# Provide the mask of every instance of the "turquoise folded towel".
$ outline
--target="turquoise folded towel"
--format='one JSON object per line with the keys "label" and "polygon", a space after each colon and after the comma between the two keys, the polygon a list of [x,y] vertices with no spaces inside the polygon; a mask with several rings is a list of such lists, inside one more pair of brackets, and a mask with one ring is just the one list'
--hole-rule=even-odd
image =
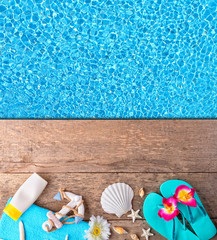
{"label": "turquoise folded towel", "polygon": [[20,218],[17,222],[13,220],[8,216],[4,212],[0,221],[0,239],[9,240],[19,240],[19,221],[22,221],[24,225],[26,236],[25,240],[45,240],[43,239],[52,240],[65,240],[66,235],[68,234],[69,240],[83,240],[85,233],[84,231],[89,229],[89,224],[83,221],[78,224],[74,224],[64,225],[62,228],[50,233],[43,231],[42,225],[47,219],[46,215],[49,210],[39,207],[35,205],[32,205]]}

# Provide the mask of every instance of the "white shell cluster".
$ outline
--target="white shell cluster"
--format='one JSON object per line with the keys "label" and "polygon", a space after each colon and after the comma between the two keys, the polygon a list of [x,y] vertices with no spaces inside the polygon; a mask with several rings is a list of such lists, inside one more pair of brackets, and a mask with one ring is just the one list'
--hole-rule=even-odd
{"label": "white shell cluster", "polygon": [[124,214],[128,212],[132,209],[132,200],[134,196],[134,192],[130,186],[124,183],[114,183],[106,188],[102,194],[101,199],[101,204],[104,211],[111,214],[115,214],[119,218]]}
{"label": "white shell cluster", "polygon": [[[65,192],[66,196],[70,199],[72,200],[57,213],[55,215],[59,220],[64,216],[68,214],[68,212],[70,212],[70,208],[76,208],[75,207],[81,203],[83,197],[70,192]],[[53,227],[53,223],[52,225],[51,221],[47,220],[42,225],[43,230],[46,231],[47,231],[47,226],[50,232],[51,231]],[[83,215],[84,215],[85,210],[83,202],[78,208],[78,214]],[[76,224],[80,222],[83,218],[75,216],[75,220]],[[76,219],[78,219],[78,222],[76,222]],[[71,207],[69,208],[67,207]]]}

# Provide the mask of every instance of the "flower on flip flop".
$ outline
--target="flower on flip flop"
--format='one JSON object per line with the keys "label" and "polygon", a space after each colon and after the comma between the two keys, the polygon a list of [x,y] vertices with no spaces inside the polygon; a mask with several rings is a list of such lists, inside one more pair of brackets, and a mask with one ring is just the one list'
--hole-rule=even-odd
{"label": "flower on flip flop", "polygon": [[177,202],[175,198],[171,197],[167,199],[165,198],[163,198],[163,202],[164,208],[162,208],[158,211],[158,215],[162,218],[167,221],[169,221],[175,218],[179,213],[179,211],[177,207]]}
{"label": "flower on flip flop", "polygon": [[97,216],[98,217],[92,216],[89,223],[90,227],[88,231],[87,229],[85,232],[86,234],[84,238],[90,240],[105,240],[109,239],[110,234],[110,224],[106,221],[108,220],[103,219],[103,217]]}
{"label": "flower on flip flop", "polygon": [[187,205],[191,207],[197,207],[197,203],[195,199],[194,200],[195,189],[191,188],[187,187],[189,186],[183,185],[181,185],[177,187],[175,193],[174,198],[179,202],[185,205]]}

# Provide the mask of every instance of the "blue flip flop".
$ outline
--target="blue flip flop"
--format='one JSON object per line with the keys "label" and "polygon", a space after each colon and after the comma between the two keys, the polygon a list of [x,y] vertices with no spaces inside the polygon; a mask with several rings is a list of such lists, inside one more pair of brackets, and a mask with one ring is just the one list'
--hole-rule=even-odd
{"label": "blue flip flop", "polygon": [[165,198],[168,198],[173,196],[178,201],[177,206],[180,211],[186,219],[191,225],[192,228],[200,240],[206,240],[210,239],[216,235],[216,228],[209,217],[200,200],[200,199],[194,189],[187,183],[183,181],[179,180],[169,180],[161,185],[160,189],[162,194]]}
{"label": "blue flip flop", "polygon": [[[186,228],[185,223],[185,221],[183,221],[183,225],[176,215],[175,217],[170,214],[171,218],[169,217],[165,220],[162,216],[165,210],[164,207],[166,204],[170,204],[166,201],[170,199],[165,199],[161,196],[160,195],[155,193],[150,193],[146,198],[143,206],[143,210],[144,216],[149,225],[163,236],[168,239],[171,240],[199,240],[199,239],[196,235]],[[173,214],[178,215],[179,212],[174,208]],[[171,205],[168,207],[172,207],[172,203]]]}

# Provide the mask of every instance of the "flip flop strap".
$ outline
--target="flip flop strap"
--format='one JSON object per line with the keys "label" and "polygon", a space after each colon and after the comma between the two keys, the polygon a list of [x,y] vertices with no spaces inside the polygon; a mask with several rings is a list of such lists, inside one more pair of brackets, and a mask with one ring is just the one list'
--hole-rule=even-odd
{"label": "flip flop strap", "polygon": [[[175,217],[172,221],[173,221],[172,237],[172,240],[175,240],[176,234]],[[184,228],[185,231],[186,229],[186,227],[185,218],[182,212],[180,211],[178,212],[181,214],[183,222]],[[162,208],[164,205],[163,204],[159,204],[158,207],[158,208]]]}
{"label": "flip flop strap", "polygon": [[183,225],[184,227],[185,232],[186,230],[186,224],[184,214],[179,210],[180,215],[181,213]]}
{"label": "flip flop strap", "polygon": [[[176,236],[176,230],[175,217],[173,220],[173,225],[172,236],[172,240],[175,240]],[[181,214],[183,222],[184,228],[185,232],[186,231],[186,227],[185,218],[182,212],[180,211],[178,212]]]}
{"label": "flip flop strap", "polygon": [[[203,215],[206,216],[207,214],[205,210],[201,204],[200,202],[196,201],[199,208]],[[194,223],[194,219],[191,209],[191,207],[187,206],[187,207],[189,214],[191,223]]]}
{"label": "flip flop strap", "polygon": [[189,206],[187,206],[188,211],[190,218],[190,223],[194,223],[194,220],[192,212]]}
{"label": "flip flop strap", "polygon": [[207,214],[204,208],[200,202],[196,201],[199,208],[204,215],[205,217]]}
{"label": "flip flop strap", "polygon": [[175,240],[176,234],[176,228],[175,223],[175,219],[173,219],[173,227],[172,236],[172,240]]}

